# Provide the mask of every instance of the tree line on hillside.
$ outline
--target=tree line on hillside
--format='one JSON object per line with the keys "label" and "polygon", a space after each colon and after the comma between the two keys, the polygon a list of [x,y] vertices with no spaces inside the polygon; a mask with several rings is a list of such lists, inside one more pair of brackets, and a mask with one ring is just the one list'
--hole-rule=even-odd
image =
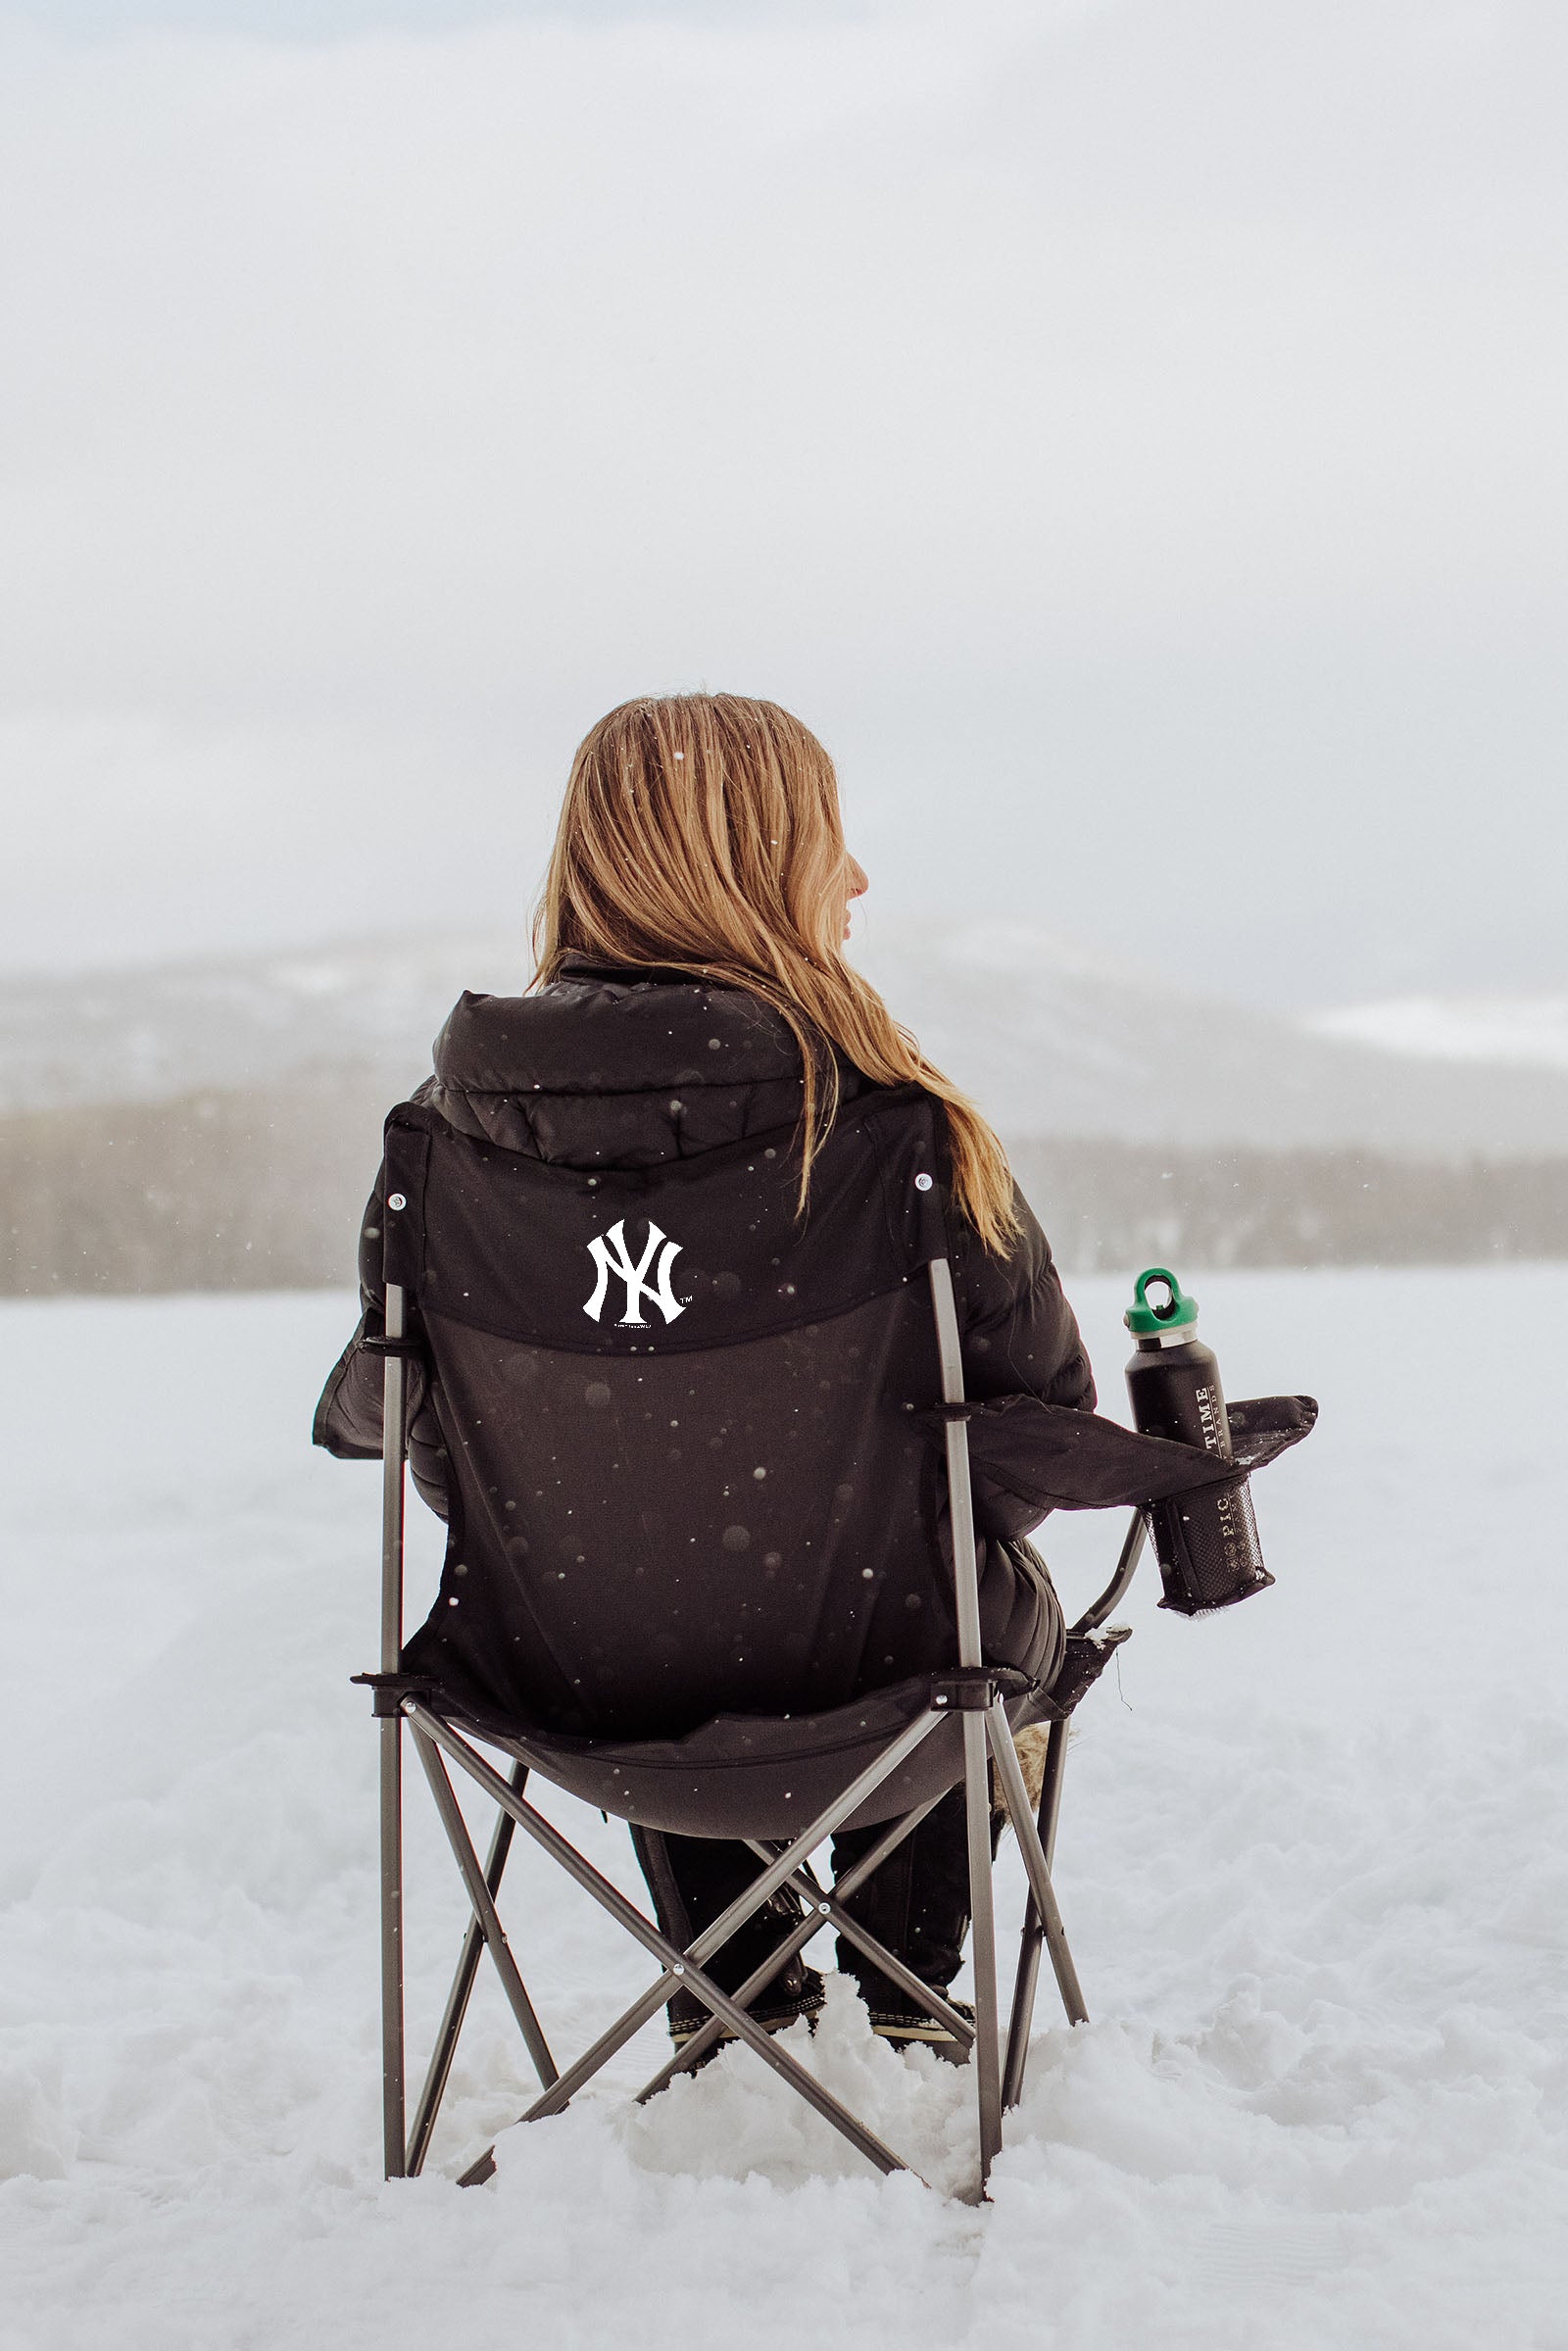
{"label": "tree line on hillside", "polygon": [[285,1090],[203,1091],[167,1101],[35,1110],[0,1117],[0,1294],[154,1293],[187,1290],[257,1290],[353,1283],[358,1224],[378,1158],[385,1091],[357,1073],[323,1072]]}
{"label": "tree line on hillside", "polygon": [[1228,1267],[1449,1263],[1568,1256],[1568,1158],[1439,1161],[1397,1158],[1352,1148],[1281,1151],[1219,1147],[1210,1151],[1107,1142],[1028,1139],[1009,1146],[1015,1171],[1049,1234],[1059,1263],[1075,1271],[1114,1271],[1178,1255],[1184,1264]]}
{"label": "tree line on hillside", "polygon": [[[362,1072],[322,1070],[285,1090],[205,1091],[172,1101],[36,1110],[0,1117],[0,1296],[247,1289],[351,1284],[355,1271],[355,1235],[377,1158],[385,1094]],[[1173,1149],[1109,1141],[1016,1138],[1009,1144],[1014,1167],[1067,1271],[1119,1270],[1175,1257],[1185,1266],[1407,1264],[1568,1255],[1568,1159],[1412,1161],[1352,1150]]]}

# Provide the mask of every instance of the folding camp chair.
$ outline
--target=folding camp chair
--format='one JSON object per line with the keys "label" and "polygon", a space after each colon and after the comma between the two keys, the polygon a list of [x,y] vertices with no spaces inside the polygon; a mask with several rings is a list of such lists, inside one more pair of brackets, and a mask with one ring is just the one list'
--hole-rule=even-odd
{"label": "folding camp chair", "polygon": [[[982,1628],[970,1426],[983,1420],[985,1519],[1034,1525],[1051,1497],[1080,1508],[1214,1477],[1191,1452],[1019,1397],[1034,1417],[966,1402],[930,1102],[910,1088],[843,1113],[816,1161],[809,1213],[798,1215],[786,1133],[642,1172],[552,1167],[452,1131],[429,1109],[405,1104],[387,1120],[384,1333],[364,1342],[384,1353],[381,1655],[369,1684],[380,1724],[381,1963],[385,2175],[416,2175],[425,2162],[483,1949],[488,1950],[541,2084],[524,2120],[556,2114],[681,1986],[710,2017],[640,2093],[645,2099],[734,2034],[884,2173],[908,2167],[755,2021],[750,2006],[798,1950],[828,1924],[970,2050],[978,2127],[977,2198],[1002,2142],[1003,2113],[1020,2097],[1043,1947],[1071,2023],[1087,2018],[1050,1875],[1069,1715],[1125,1633],[1102,1628],[1135,1573],[1146,1522],[1135,1513],[1111,1584],[1075,1626],[1048,1689],[1010,1628]],[[559,2069],[499,1918],[496,1899],[518,1828],[651,1954],[659,1973],[580,2058]],[[870,1934],[849,1906],[856,1892],[951,1788],[964,1786],[975,1997],[973,2026]],[[744,1841],[762,1865],[747,1890],[682,1949],[609,1882],[526,1797],[533,1772],[595,1807],[654,1830]],[[406,2117],[402,1908],[402,1739],[410,1732],[468,1896],[470,1919],[412,2123]],[[433,1378],[449,1458],[449,1539],[440,1598],[408,1644],[403,1633],[404,1465],[412,1368]],[[992,1887],[992,1779],[1024,1859],[1029,1897],[1003,2056]],[[946,1579],[951,1656],[862,1694],[867,1628],[913,1619]],[[739,1622],[723,1691],[737,1709],[659,1737],[624,1712],[644,1675],[657,1712],[697,1657],[717,1655]],[[800,1918],[738,1989],[721,1989],[706,1964],[782,1887],[804,1897]],[[765,1490],[774,1541],[794,1513],[816,1530],[818,1564],[758,1566],[749,1518]],[[876,1826],[883,1832],[837,1883],[822,1884],[809,1858],[836,1830]],[[495,1833],[481,1862],[454,1793],[450,1762],[496,1805]],[[1043,1795],[1031,1809],[1013,1741],[1015,1727],[1051,1721]],[[739,1490],[738,1431],[758,1452],[770,1433],[794,1476]],[[686,1576],[676,1632],[646,1640],[627,1595],[651,1569],[650,1626]],[[662,1461],[688,1396],[707,1444],[667,1471]],[[1095,1436],[1166,1457],[1096,1468]],[[871,1489],[841,1481],[831,1505],[815,1492],[836,1457]],[[852,1577],[853,1559],[896,1519],[903,1534]],[[800,1703],[768,1660],[794,1640]],[[600,1727],[606,1690],[621,1704],[609,1735]],[[486,2154],[463,2178],[474,2183],[494,2169]],[[686,1251],[685,1298],[671,1272]]]}

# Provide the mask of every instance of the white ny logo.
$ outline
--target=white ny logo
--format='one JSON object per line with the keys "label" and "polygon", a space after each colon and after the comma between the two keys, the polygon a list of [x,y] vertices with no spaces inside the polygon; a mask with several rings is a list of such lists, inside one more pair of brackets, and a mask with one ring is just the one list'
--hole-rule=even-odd
{"label": "white ny logo", "polygon": [[[625,1309],[619,1319],[620,1327],[647,1327],[637,1309],[645,1297],[662,1312],[667,1326],[685,1309],[674,1298],[670,1286],[670,1270],[682,1246],[666,1239],[662,1230],[650,1219],[648,1240],[639,1263],[633,1264],[625,1238],[623,1221],[616,1221],[607,1236],[593,1239],[586,1246],[597,1266],[597,1280],[593,1295],[582,1310],[598,1323],[612,1277],[624,1282],[626,1289]],[[659,1259],[655,1281],[646,1279],[657,1251]]]}

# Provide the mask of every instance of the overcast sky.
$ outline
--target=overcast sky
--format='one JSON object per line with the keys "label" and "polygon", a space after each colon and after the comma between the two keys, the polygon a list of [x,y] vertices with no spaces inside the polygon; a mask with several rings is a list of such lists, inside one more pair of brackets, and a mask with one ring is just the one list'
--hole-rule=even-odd
{"label": "overcast sky", "polygon": [[829,742],[877,913],[997,907],[1233,995],[1302,1006],[1409,987],[1568,984],[1568,702],[1564,659],[1568,15],[1557,0],[967,0],[965,5],[441,7],[436,0],[57,0],[0,17],[0,742],[6,792],[0,965],[57,967],[523,916],[574,740],[604,708],[634,693],[708,684],[784,700]]}

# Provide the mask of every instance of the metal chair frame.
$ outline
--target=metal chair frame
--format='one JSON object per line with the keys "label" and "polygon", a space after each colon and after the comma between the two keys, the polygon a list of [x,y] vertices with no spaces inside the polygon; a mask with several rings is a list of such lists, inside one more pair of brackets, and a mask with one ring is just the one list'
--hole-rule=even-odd
{"label": "metal chair frame", "polygon": [[[521,2121],[556,2114],[681,1986],[710,2011],[705,2026],[637,2093],[643,2102],[699,2061],[727,2029],[884,2173],[911,2169],[753,2020],[750,2004],[805,1943],[830,1924],[971,2050],[979,2155],[971,2198],[980,2201],[1003,2137],[1003,2115],[1021,2097],[1042,1950],[1048,1953],[1069,2023],[1088,2020],[1051,1878],[1066,1748],[1067,1721],[1052,1723],[1039,1810],[1030,1807],[999,1682],[983,1665],[967,1426],[957,1412],[945,1421],[946,1467],[954,1543],[958,1672],[933,1678],[931,1703],[787,1846],[749,1839],[763,1868],[744,1892],[683,1950],[670,1941],[525,1798],[526,1766],[504,1777],[466,1738],[402,1683],[407,1356],[405,1291],[389,1283],[385,1302],[380,1670],[369,1677],[379,1720],[379,1842],[384,2170],[388,2179],[418,2175],[425,2162],[483,1950],[488,1950],[542,2087]],[[932,1808],[929,1803],[897,1819],[843,1878],[825,1886],[810,1868],[810,1856],[954,1710],[961,1711],[975,2000],[974,2027],[858,1923],[844,1904]],[[559,2071],[498,1915],[496,1899],[518,1827],[656,1959],[661,1973],[572,2066]],[[411,2128],[407,2113],[403,1941],[403,1731],[410,1733],[468,1897],[470,1915]],[[1004,2053],[1001,2047],[988,1762],[1018,1843],[1030,1886]],[[747,1919],[786,1884],[804,1896],[805,1914],[735,1992],[723,1992],[703,1966]],[[964,1402],[959,1334],[949,1263],[939,1257],[928,1266],[945,1405]],[[1102,1626],[1132,1580],[1145,1540],[1145,1517],[1135,1510],[1111,1583],[1071,1630],[1078,1637]],[[480,1864],[446,1767],[450,1760],[497,1806],[490,1851]],[[475,2185],[495,2170],[489,2151],[461,2177]]]}

